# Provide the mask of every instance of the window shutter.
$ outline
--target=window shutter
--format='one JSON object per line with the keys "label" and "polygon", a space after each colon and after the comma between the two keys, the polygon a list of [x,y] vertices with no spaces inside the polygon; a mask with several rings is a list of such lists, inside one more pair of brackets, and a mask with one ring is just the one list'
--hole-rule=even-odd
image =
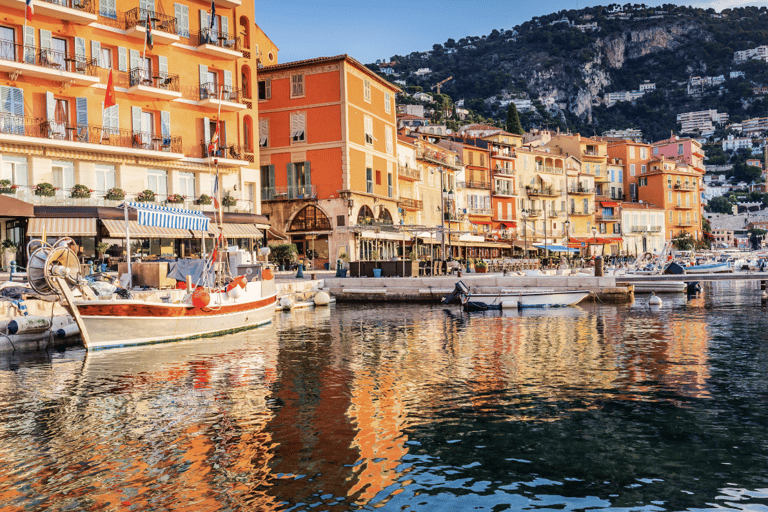
{"label": "window shutter", "polygon": [[271,78],[267,78],[265,82],[266,98],[267,99],[271,99]]}
{"label": "window shutter", "polygon": [[207,40],[205,36],[209,30],[209,26],[210,22],[208,14],[205,10],[201,9],[199,12],[200,22],[200,29],[201,37],[200,44]]}
{"label": "window shutter", "polygon": [[102,67],[101,58],[101,46],[99,41],[95,41],[91,40],[91,60],[95,60],[95,62],[98,67]]}
{"label": "window shutter", "polygon": [[[304,181],[305,185],[311,185],[311,177],[310,162],[305,160],[304,165]],[[307,190],[306,193],[309,193],[309,190]]]}
{"label": "window shutter", "polygon": [[35,64],[35,48],[34,27],[30,25],[27,25],[24,30],[24,42],[23,40],[24,48],[24,60],[26,63]]}
{"label": "window shutter", "polygon": [[131,107],[132,113],[132,130],[134,134],[141,133],[142,122],[141,124],[142,111],[140,107],[133,106]]}
{"label": "window shutter", "polygon": [[228,25],[228,18],[222,15],[221,20],[221,37],[225,39],[232,39],[229,34]]}
{"label": "window shutter", "polygon": [[51,50],[51,32],[47,30],[40,29],[40,46],[41,50]]}
{"label": "window shutter", "polygon": [[53,122],[55,119],[55,101],[53,93],[49,91],[46,91],[46,117],[49,122]]}
{"label": "window shutter", "polygon": [[129,62],[130,67],[128,71],[131,71],[139,68],[139,59],[140,55],[138,51],[133,49],[132,48],[129,52],[130,61]]}
{"label": "window shutter", "polygon": [[123,47],[118,47],[118,70],[124,72],[128,72],[127,65],[127,49]]}
{"label": "window shutter", "polygon": [[154,12],[154,1],[152,0],[140,0],[140,9],[142,10],[141,14],[143,18],[144,17],[146,16],[146,11],[150,11]]}
{"label": "window shutter", "polygon": [[78,140],[82,142],[87,142],[88,130],[88,121],[87,98],[78,97],[76,100],[76,114],[77,132]]}
{"label": "window shutter", "polygon": [[75,57],[77,62],[86,62],[86,50],[85,39],[80,37],[74,37],[74,45]]}
{"label": "window shutter", "polygon": [[170,139],[170,112],[165,111],[161,111],[161,132],[163,140],[163,144],[166,144],[166,139]]}
{"label": "window shutter", "polygon": [[268,143],[268,119],[259,119],[259,142],[260,146],[266,146]]}
{"label": "window shutter", "polygon": [[275,166],[273,165],[269,165],[269,182],[268,186],[273,189],[274,189],[275,185]]}
{"label": "window shutter", "polygon": [[204,93],[207,89],[207,76],[208,70],[207,66],[203,65],[199,65],[199,73],[200,93],[200,98],[203,99],[207,98],[207,95],[204,95]]}
{"label": "window shutter", "polygon": [[168,61],[167,57],[163,56],[159,56],[158,59],[158,66],[159,72],[161,77],[166,78],[167,78],[168,72]]}
{"label": "window shutter", "polygon": [[111,112],[110,115],[110,128],[116,131],[119,129],[119,110],[118,105],[113,105],[115,106],[110,107]]}
{"label": "window shutter", "polygon": [[204,133],[204,140],[206,144],[206,145],[210,143],[210,139],[211,135],[210,130],[210,119],[204,116],[203,121],[204,125],[203,129]]}
{"label": "window shutter", "polygon": [[[24,106],[23,89],[14,87],[10,89],[11,106],[10,110],[12,115],[23,117],[24,115]],[[19,134],[24,134],[24,124],[22,119],[18,119],[15,132]]]}
{"label": "window shutter", "polygon": [[232,90],[232,72],[228,70],[224,70],[223,72],[224,84],[225,92],[231,92]]}
{"label": "window shutter", "polygon": [[174,13],[177,20],[177,35],[184,37],[189,37],[189,10],[188,6],[176,3],[174,5]]}
{"label": "window shutter", "polygon": [[389,155],[393,153],[393,134],[392,130],[390,126],[387,126],[386,129],[385,133],[386,137],[386,151]]}
{"label": "window shutter", "polygon": [[295,198],[295,165],[292,163],[287,163],[287,175],[288,193],[288,197],[291,199]]}

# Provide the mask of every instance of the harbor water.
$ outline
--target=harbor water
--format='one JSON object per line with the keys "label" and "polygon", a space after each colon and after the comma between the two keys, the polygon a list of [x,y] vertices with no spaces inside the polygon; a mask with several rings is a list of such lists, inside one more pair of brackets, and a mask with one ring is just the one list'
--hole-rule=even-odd
{"label": "harbor water", "polygon": [[630,305],[585,304],[575,308],[463,314],[454,306],[344,304],[277,314],[274,325],[218,338],[86,354],[85,350],[0,355],[0,510],[255,510],[416,510],[768,510],[768,310],[761,305],[759,282],[706,284],[702,297],[664,296],[661,309],[649,308],[647,294]]}

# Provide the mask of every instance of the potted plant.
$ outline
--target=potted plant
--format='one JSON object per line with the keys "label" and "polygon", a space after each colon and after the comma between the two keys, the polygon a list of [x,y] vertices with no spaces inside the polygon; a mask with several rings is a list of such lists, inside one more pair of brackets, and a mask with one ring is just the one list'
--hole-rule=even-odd
{"label": "potted plant", "polygon": [[349,261],[349,257],[347,253],[343,252],[339,254],[338,258],[341,263],[338,266],[337,271],[338,277],[346,277],[348,269]]}
{"label": "potted plant", "polygon": [[172,194],[167,196],[166,200],[168,203],[172,203],[176,204],[178,203],[182,203],[185,201],[186,197],[179,194]]}
{"label": "potted plant", "polygon": [[117,201],[122,201],[125,197],[125,191],[120,188],[115,187],[108,190],[105,195],[105,199],[110,200]]}
{"label": "potted plant", "polygon": [[380,255],[378,251],[373,249],[370,253],[370,259],[375,262],[375,266],[373,269],[373,277],[381,277],[381,269],[379,265]]}
{"label": "potted plant", "polygon": [[18,248],[18,245],[13,241],[9,239],[4,239],[0,245],[0,251],[2,254],[2,262],[3,268],[7,268],[10,266],[11,262],[15,261]]}
{"label": "potted plant", "polygon": [[49,183],[45,182],[35,186],[33,189],[35,195],[40,196],[53,197],[58,189]]}
{"label": "potted plant", "polygon": [[270,245],[270,258],[277,264],[281,266],[281,270],[286,270],[286,267],[296,260],[298,254],[298,250],[295,244],[290,244],[287,243],[283,244],[278,244]]}
{"label": "potted plant", "polygon": [[0,180],[0,194],[4,194],[13,195],[16,193],[16,189],[19,188],[18,185],[12,184],[10,180],[6,179],[2,179],[4,180]]}
{"label": "potted plant", "polygon": [[71,197],[74,198],[82,198],[80,199],[90,198],[91,194],[94,191],[81,184],[77,184],[72,187],[71,192]]}
{"label": "potted plant", "polygon": [[237,201],[233,196],[227,195],[222,200],[222,206],[227,207],[231,207],[236,205]]}
{"label": "potted plant", "polygon": [[103,260],[104,256],[104,255],[109,248],[110,244],[106,242],[99,242],[96,246],[97,255],[99,260]]}
{"label": "potted plant", "polygon": [[487,265],[484,260],[478,258],[475,263],[475,269],[477,273],[486,273],[487,271]]}
{"label": "potted plant", "polygon": [[209,195],[203,194],[202,194],[195,200],[195,204],[200,205],[208,205],[212,204],[212,199]]}
{"label": "potted plant", "polygon": [[154,202],[155,200],[155,193],[151,190],[143,190],[145,191],[139,193],[135,199],[139,202]]}

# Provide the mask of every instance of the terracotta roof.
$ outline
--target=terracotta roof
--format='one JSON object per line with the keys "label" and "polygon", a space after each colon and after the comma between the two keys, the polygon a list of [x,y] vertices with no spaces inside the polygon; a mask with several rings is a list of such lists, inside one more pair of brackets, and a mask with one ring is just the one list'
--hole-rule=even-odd
{"label": "terracotta roof", "polygon": [[659,210],[664,211],[664,208],[651,204],[647,203],[631,202],[619,202],[619,206],[623,209],[636,209],[655,210]]}
{"label": "terracotta roof", "polygon": [[267,74],[276,71],[312,66],[319,64],[334,62],[345,61],[363,71],[381,83],[389,87],[398,92],[402,91],[400,87],[382,78],[374,72],[358,61],[347,54],[336,55],[338,56],[326,57],[321,57],[278,64],[271,66],[264,66],[258,70],[258,74]]}
{"label": "terracotta roof", "polygon": [[398,120],[403,119],[415,119],[424,120],[427,118],[410,114],[399,114],[396,116]]}

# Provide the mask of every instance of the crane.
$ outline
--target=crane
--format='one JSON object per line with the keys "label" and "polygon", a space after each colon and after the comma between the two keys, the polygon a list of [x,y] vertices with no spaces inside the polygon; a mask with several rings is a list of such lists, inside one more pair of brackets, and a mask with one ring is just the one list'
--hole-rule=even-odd
{"label": "crane", "polygon": [[437,89],[437,94],[440,95],[442,85],[449,81],[454,77],[451,76],[446,79],[431,87],[431,90]]}

